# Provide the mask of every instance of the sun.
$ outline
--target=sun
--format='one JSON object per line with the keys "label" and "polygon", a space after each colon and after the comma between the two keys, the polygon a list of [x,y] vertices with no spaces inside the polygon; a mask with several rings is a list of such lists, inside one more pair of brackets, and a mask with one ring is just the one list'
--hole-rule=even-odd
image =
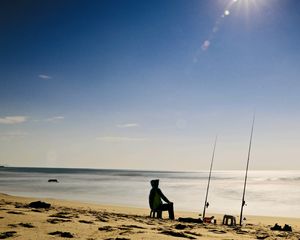
{"label": "sun", "polygon": [[251,9],[255,8],[256,11],[259,11],[260,7],[258,3],[259,2],[260,4],[264,2],[264,0],[230,0],[224,11],[225,14],[229,12],[231,8],[236,8],[236,11],[239,12],[244,12],[247,19],[249,19],[249,14]]}
{"label": "sun", "polygon": [[[219,2],[218,9],[222,9],[222,13],[220,17],[215,21],[215,25],[212,30],[212,34],[207,38],[201,46],[202,51],[206,51],[211,44],[211,40],[215,37],[214,36],[219,30],[224,22],[226,18],[230,17],[230,15],[234,15],[240,17],[246,17],[246,25],[250,26],[249,16],[251,11],[251,14],[255,13],[254,16],[257,12],[258,13],[264,9],[263,7],[265,4],[265,0],[219,0]],[[193,61],[195,63],[197,62],[197,58],[195,57]],[[257,2],[257,1],[259,1],[259,6]]]}

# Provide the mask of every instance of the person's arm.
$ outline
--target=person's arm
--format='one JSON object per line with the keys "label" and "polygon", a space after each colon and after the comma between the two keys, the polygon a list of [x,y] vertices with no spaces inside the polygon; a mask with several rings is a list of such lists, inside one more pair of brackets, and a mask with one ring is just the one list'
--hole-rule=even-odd
{"label": "person's arm", "polygon": [[171,203],[167,198],[162,192],[158,187],[157,192],[164,201],[168,203]]}

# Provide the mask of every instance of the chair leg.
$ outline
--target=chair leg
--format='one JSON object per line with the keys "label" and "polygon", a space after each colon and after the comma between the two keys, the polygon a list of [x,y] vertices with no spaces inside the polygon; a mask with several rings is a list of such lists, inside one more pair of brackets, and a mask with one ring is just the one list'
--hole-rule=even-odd
{"label": "chair leg", "polygon": [[152,217],[153,218],[157,217],[158,218],[162,218],[162,211],[155,211],[151,210],[150,213],[150,219]]}

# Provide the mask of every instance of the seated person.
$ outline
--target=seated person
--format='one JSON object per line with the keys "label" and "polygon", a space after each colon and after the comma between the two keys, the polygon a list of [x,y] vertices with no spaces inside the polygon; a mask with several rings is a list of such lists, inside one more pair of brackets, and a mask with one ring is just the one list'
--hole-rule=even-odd
{"label": "seated person", "polygon": [[[169,218],[173,220],[174,218],[174,216],[173,203],[169,201],[158,187],[159,183],[159,179],[155,179],[157,180],[151,180],[152,189],[150,190],[149,199],[149,203],[150,207],[152,210],[165,211],[167,210],[169,213]],[[158,212],[157,218],[162,218],[162,214]],[[165,204],[163,204],[161,198],[167,203]]]}

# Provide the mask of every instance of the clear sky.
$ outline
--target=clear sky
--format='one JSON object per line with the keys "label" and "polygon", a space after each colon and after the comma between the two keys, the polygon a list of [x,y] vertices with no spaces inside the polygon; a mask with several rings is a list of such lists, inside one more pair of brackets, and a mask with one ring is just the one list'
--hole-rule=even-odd
{"label": "clear sky", "polygon": [[0,7],[0,165],[35,167],[65,167],[157,170],[209,170],[215,137],[218,133],[214,170],[245,170],[253,116],[256,108],[256,113],[249,169],[300,169],[300,2],[296,0],[123,0],[66,1],[1,0]]}

